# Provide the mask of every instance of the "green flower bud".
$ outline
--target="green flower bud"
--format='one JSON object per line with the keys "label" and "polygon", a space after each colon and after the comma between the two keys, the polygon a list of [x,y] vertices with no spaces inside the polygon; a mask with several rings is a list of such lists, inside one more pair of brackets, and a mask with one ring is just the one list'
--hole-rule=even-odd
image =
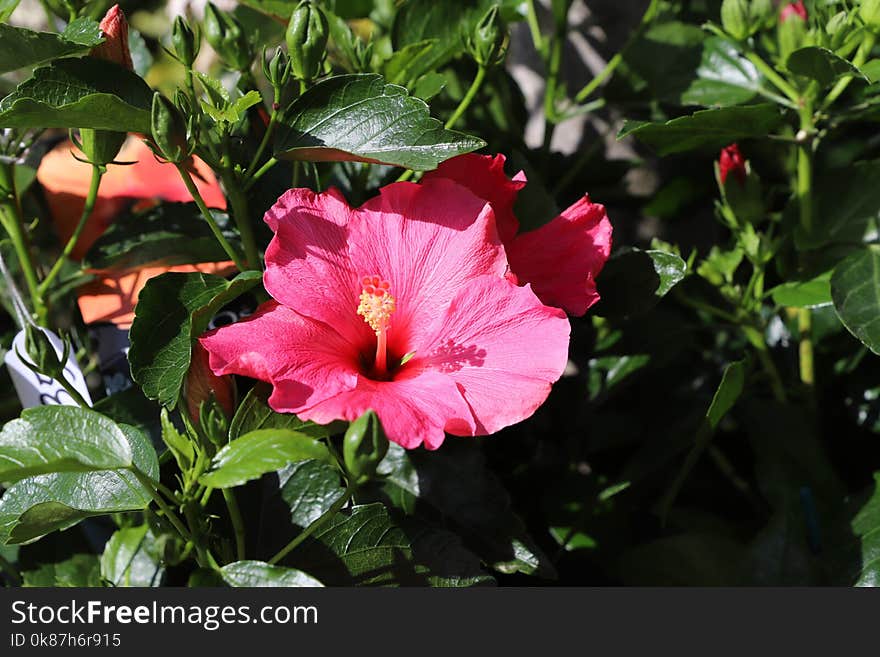
{"label": "green flower bud", "polygon": [[294,77],[308,82],[319,76],[325,55],[329,31],[328,21],[322,10],[310,0],[303,0],[296,8],[291,16],[285,36],[287,44],[292,73]]}
{"label": "green flower bud", "polygon": [[53,379],[59,379],[63,378],[64,365],[69,357],[70,349],[70,343],[65,340],[64,351],[60,358],[48,336],[42,329],[29,323],[25,328],[26,349],[29,362],[23,358],[22,361],[33,370]]}
{"label": "green flower bud", "polygon": [[859,10],[859,15],[869,29],[873,31],[880,29],[880,0],[862,0]]}
{"label": "green flower bud", "polygon": [[759,30],[773,27],[777,20],[776,12],[772,0],[751,0],[749,14],[750,33],[753,34]]}
{"label": "green flower bud", "polygon": [[224,410],[212,393],[209,398],[201,403],[199,407],[198,418],[198,423],[202,432],[215,446],[220,447],[227,443],[228,437],[229,419]]}
{"label": "green flower bud", "polygon": [[89,162],[102,166],[113,162],[119,153],[128,133],[103,130],[81,129],[79,146]]}
{"label": "green flower bud", "polygon": [[249,42],[239,21],[230,13],[221,11],[212,3],[208,3],[203,24],[206,39],[211,46],[228,65],[236,70],[243,71],[249,69],[253,59],[253,55]]}
{"label": "green flower bud", "polygon": [[749,0],[723,0],[720,11],[721,21],[724,30],[734,38],[741,41],[747,38],[751,33]]}
{"label": "green flower bud", "polygon": [[187,136],[187,127],[182,115],[176,106],[157,91],[153,98],[151,117],[151,128],[152,138],[158,155],[171,162],[178,163],[186,159],[190,153]]}
{"label": "green flower bud", "polygon": [[263,58],[263,72],[265,77],[275,90],[283,88],[290,78],[291,69],[289,59],[280,46],[278,47],[272,59],[267,62],[265,56]]}
{"label": "green flower bud", "polygon": [[183,16],[177,16],[173,24],[172,35],[171,39],[175,54],[182,64],[190,69],[200,50],[201,41],[194,32],[187,21]]}
{"label": "green flower bud", "polygon": [[387,453],[389,446],[388,440],[382,427],[379,418],[373,410],[368,410],[356,420],[351,423],[343,438],[343,457],[346,468],[357,485],[365,483],[373,477],[379,464]]}
{"label": "green flower bud", "polygon": [[466,38],[466,48],[478,65],[485,66],[492,66],[502,61],[506,52],[508,39],[507,31],[499,12],[499,7],[496,3],[484,15],[477,24],[473,33]]}

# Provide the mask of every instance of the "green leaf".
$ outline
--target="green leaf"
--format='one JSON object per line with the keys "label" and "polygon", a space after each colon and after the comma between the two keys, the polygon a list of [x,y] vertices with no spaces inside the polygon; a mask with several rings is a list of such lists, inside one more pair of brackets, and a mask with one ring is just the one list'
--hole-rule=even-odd
{"label": "green leaf", "polygon": [[677,254],[656,250],[645,251],[634,249],[615,255],[610,259],[597,279],[600,302],[594,307],[594,312],[601,316],[623,317],[637,315],[648,311],[679,282],[683,279],[687,271],[687,264]]}
{"label": "green leaf", "polygon": [[129,467],[132,463],[131,449],[124,433],[116,424],[95,411],[72,406],[42,406],[24,410],[20,418],[7,423],[0,433],[0,481],[11,482],[40,474],[58,472],[82,472],[96,470],[109,470]]}
{"label": "green leaf", "polygon": [[248,393],[240,404],[230,424],[229,433],[230,440],[234,440],[247,433],[261,429],[289,429],[316,438],[322,438],[341,432],[345,429],[346,423],[337,421],[326,425],[322,425],[309,421],[300,420],[295,414],[276,412],[269,407],[267,401],[271,389],[266,383],[257,383]]}
{"label": "green leaf", "polygon": [[156,587],[161,585],[165,571],[161,563],[161,555],[157,547],[157,542],[147,524],[123,528],[114,533],[105,546],[100,562],[102,577],[115,587]]}
{"label": "green leaf", "polygon": [[399,51],[408,45],[430,39],[437,42],[431,58],[424,63],[428,68],[436,70],[452,59],[465,53],[463,36],[471,33],[479,20],[493,4],[498,4],[502,18],[509,22],[521,19],[524,11],[521,3],[517,0],[436,0],[409,0],[400,6],[395,16],[391,37],[395,52]]}
{"label": "green leaf", "polygon": [[[325,584],[344,585],[405,585],[468,586],[492,581],[483,574],[471,575],[474,568],[479,569],[471,554],[471,564],[461,553],[461,547],[448,533],[440,534],[417,527],[408,528],[395,522],[382,503],[354,506],[349,512],[339,513],[291,554],[292,565],[306,568]],[[459,577],[449,574],[449,568],[469,576]]]}
{"label": "green leaf", "polygon": [[60,59],[35,71],[33,77],[19,85],[15,91],[0,101],[0,126],[14,128],[87,128],[149,134],[152,91],[142,78],[115,63],[95,58]]}
{"label": "green leaf", "polygon": [[99,587],[103,586],[98,559],[94,554],[74,554],[73,556],[60,562],[44,563],[35,569],[22,573],[24,587],[58,588],[83,587]]}
{"label": "green leaf", "polygon": [[392,444],[378,471],[385,479],[384,490],[392,497],[400,497],[400,490],[433,506],[460,529],[458,533],[464,537],[465,544],[495,569],[504,572],[538,573],[547,576],[553,573],[552,565],[527,533],[522,521],[511,509],[509,496],[503,486],[486,466],[478,446],[447,442],[440,451],[430,452],[409,451]]}
{"label": "green leaf", "polygon": [[855,585],[863,587],[880,587],[880,473],[875,473],[875,492],[852,521],[852,529],[854,534],[861,539],[861,564],[859,577]]}
{"label": "green leaf", "polygon": [[278,470],[289,464],[310,459],[318,459],[330,462],[332,458],[326,446],[314,438],[298,432],[282,429],[263,429],[250,432],[231,442],[220,450],[213,460],[211,470],[200,477],[200,483],[215,488],[228,488],[241,485],[266,473]]}
{"label": "green leaf", "polygon": [[762,87],[762,79],[754,65],[741,55],[736,46],[722,38],[711,36],[697,26],[675,21],[655,24],[623,53],[629,72],[644,80],[654,98],[681,105],[726,106],[743,104],[752,99]]}
{"label": "green leaf", "polygon": [[230,563],[219,570],[224,581],[231,587],[320,587],[324,585],[313,577],[297,569],[271,565],[261,561],[247,560]]}
{"label": "green leaf", "polygon": [[792,281],[778,285],[770,291],[773,301],[780,307],[814,308],[832,304],[830,280],[833,272],[829,271],[809,280],[801,281]]}
{"label": "green leaf", "polygon": [[[151,497],[129,470],[109,470],[82,473],[64,472],[37,476],[19,481],[7,489],[0,500],[0,542],[21,543],[33,541],[50,532],[72,526],[87,517],[117,512],[143,509],[150,503]],[[158,459],[148,437],[142,432],[130,426],[119,425],[129,444],[132,462],[151,479],[158,479],[159,473]]]}
{"label": "green leaf", "polygon": [[847,249],[866,240],[873,240],[878,228],[878,216],[880,212],[880,187],[874,183],[880,176],[880,159],[853,163],[844,167],[819,172],[815,177],[814,190],[815,205],[813,230],[807,235],[799,226],[795,233],[795,243],[799,249],[819,249],[829,244],[844,245]]}
{"label": "green leaf", "polygon": [[[88,18],[78,18],[70,24],[64,34],[38,32],[5,24],[0,24],[0,74],[6,73],[27,67],[34,67],[54,59],[86,53],[93,47],[101,43],[103,39],[98,23]],[[0,3],[0,20],[6,20],[2,16],[4,10]]]}
{"label": "green leaf", "polygon": [[700,111],[688,116],[683,116],[664,123],[655,123],[639,121],[626,121],[617,139],[632,135],[657,151],[659,155],[667,155],[697,149],[718,149],[732,142],[748,138],[764,138],[774,130],[782,121],[782,115],[775,105],[769,104],[728,107]]}
{"label": "green leaf", "polygon": [[379,74],[336,76],[320,82],[296,99],[287,111],[277,133],[275,156],[288,159],[314,161],[357,161],[387,164],[418,170],[430,170],[446,159],[481,148],[485,145],[483,141],[461,133],[444,129],[439,121],[430,117],[428,106],[422,100],[409,96],[405,88],[385,83]]}
{"label": "green leaf", "polygon": [[880,247],[869,246],[854,253],[841,262],[835,269],[831,278],[831,293],[835,309],[841,321],[847,329],[873,352],[880,355]]}
{"label": "green leaf", "polygon": [[340,482],[340,474],[338,468],[323,460],[313,459],[291,464],[280,470],[278,474],[281,498],[289,509],[291,523],[299,528],[304,529],[326,512],[346,492]]}
{"label": "green leaf", "polygon": [[865,75],[851,63],[827,49],[816,46],[808,46],[792,52],[786,61],[787,68],[793,73],[804,76],[817,81],[824,88],[841,78],[847,76],[854,76],[867,79]]}
{"label": "green leaf", "polygon": [[[227,260],[228,256],[219,244],[194,203],[162,203],[140,212],[136,211],[119,217],[90,248],[83,262],[84,267],[96,269],[132,269],[146,265],[173,265],[208,262],[218,262]],[[214,210],[213,215],[227,239],[237,248],[237,235],[227,231],[228,214]]]}
{"label": "green leaf", "polygon": [[175,407],[190,362],[192,341],[204,332],[213,314],[224,305],[258,284],[262,278],[259,271],[240,272],[231,282],[219,276],[199,273],[166,273],[149,280],[140,294],[133,323],[130,331],[131,347],[128,355],[133,378],[143,389],[145,395],[170,408]]}

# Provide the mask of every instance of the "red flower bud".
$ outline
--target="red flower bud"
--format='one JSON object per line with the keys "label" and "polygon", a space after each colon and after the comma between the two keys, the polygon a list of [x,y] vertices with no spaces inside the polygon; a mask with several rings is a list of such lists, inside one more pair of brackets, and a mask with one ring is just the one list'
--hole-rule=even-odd
{"label": "red flower bud", "polygon": [[795,2],[789,2],[783,6],[780,12],[780,22],[784,22],[793,17],[806,22],[808,17],[806,8],[802,0],[798,0]]}
{"label": "red flower bud", "polygon": [[105,38],[104,42],[91,50],[91,56],[114,62],[128,69],[133,71],[133,64],[129,47],[128,36],[128,24],[124,14],[117,4],[109,9],[100,23],[100,28]]}
{"label": "red flower bud", "polygon": [[201,404],[212,396],[230,419],[234,411],[233,388],[231,376],[216,376],[209,367],[209,353],[199,342],[195,342],[192,349],[190,366],[186,376],[184,392],[190,417],[194,423],[198,424]]}
{"label": "red flower bud", "polygon": [[745,161],[736,143],[733,143],[722,149],[719,158],[719,174],[722,185],[725,184],[728,174],[733,173],[736,178],[741,185],[745,185],[747,172],[746,173]]}

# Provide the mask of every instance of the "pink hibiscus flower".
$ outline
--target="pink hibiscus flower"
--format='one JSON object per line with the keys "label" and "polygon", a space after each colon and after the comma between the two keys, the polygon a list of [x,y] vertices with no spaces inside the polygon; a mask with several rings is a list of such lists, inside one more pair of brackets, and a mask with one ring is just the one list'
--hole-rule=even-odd
{"label": "pink hibiscus flower", "polygon": [[305,189],[290,189],[267,213],[264,219],[275,233],[266,253],[265,287],[273,298],[247,320],[212,331],[200,340],[210,354],[210,366],[216,375],[239,374],[272,383],[273,391],[268,401],[273,409],[325,424],[336,419],[353,420],[371,407],[379,415],[389,439],[405,447],[438,448],[447,433],[461,436],[486,435],[527,418],[541,405],[566,365],[570,326],[562,310],[542,304],[529,285],[519,287],[506,277],[509,267],[492,206],[461,185],[439,177],[420,184],[398,183],[384,187],[378,196],[358,208],[351,208],[335,188],[319,195]]}
{"label": "pink hibiscus flower", "polygon": [[513,211],[518,192],[526,185],[526,177],[521,171],[510,180],[504,172],[505,157],[499,154],[493,157],[475,154],[466,154],[446,161],[422,178],[425,182],[442,178],[453,180],[492,204],[501,240],[505,247],[511,270],[508,278],[520,284],[529,283],[537,295],[545,304],[562,308],[572,316],[581,316],[600,299],[594,281],[610,255],[612,228],[603,205],[592,203],[586,195],[545,225],[532,231],[519,232],[519,223]]}

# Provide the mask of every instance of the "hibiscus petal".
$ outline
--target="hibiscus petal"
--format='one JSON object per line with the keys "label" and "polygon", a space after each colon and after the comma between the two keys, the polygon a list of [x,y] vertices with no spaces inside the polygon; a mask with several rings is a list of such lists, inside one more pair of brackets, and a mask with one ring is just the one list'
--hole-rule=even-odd
{"label": "hibiscus petal", "polygon": [[518,193],[526,184],[526,177],[521,171],[511,180],[504,171],[506,156],[499,154],[495,157],[470,153],[452,158],[440,164],[436,170],[426,173],[422,179],[424,183],[433,179],[444,178],[452,180],[467,188],[479,197],[490,202],[494,210],[499,234],[503,243],[508,244],[515,236],[520,225],[514,214],[514,206]]}
{"label": "hibiscus petal", "polygon": [[324,193],[317,194],[307,189],[292,189],[285,193],[266,213],[264,220],[276,234],[267,248],[264,281],[265,288],[276,300],[306,316],[325,322],[347,337],[352,343],[361,344],[370,338],[371,331],[356,313],[360,291],[358,272],[352,266],[348,252],[348,226],[352,210],[337,189],[331,189]]}
{"label": "hibiscus petal", "polygon": [[391,284],[390,292],[397,302],[389,333],[390,349],[406,353],[412,344],[422,341],[426,332],[463,286],[474,277],[489,274],[503,278],[508,268],[505,252],[498,238],[491,206],[463,187],[449,180],[439,179],[424,184],[398,183],[383,187],[379,195],[356,210],[349,226],[351,260],[360,275],[379,275]]}
{"label": "hibiscus petal", "polygon": [[388,439],[408,449],[424,444],[428,449],[436,449],[442,444],[446,432],[462,435],[473,435],[475,427],[471,412],[452,379],[442,374],[432,371],[422,371],[410,377],[402,377],[386,382],[373,381],[363,377],[359,379],[357,387],[353,390],[341,393],[300,412],[300,418],[325,424],[336,419],[353,420],[369,409],[373,409],[379,416]]}
{"label": "hibiscus petal", "polygon": [[560,377],[567,363],[570,326],[565,314],[559,309],[543,305],[528,286],[518,287],[508,280],[485,276],[472,281],[452,302],[447,311],[435,324],[431,337],[417,352],[411,363],[416,368],[427,368],[443,374],[456,382],[474,415],[477,435],[490,434],[529,417],[545,400],[553,383]]}
{"label": "hibiscus petal", "polygon": [[210,354],[209,365],[215,375],[237,374],[272,383],[274,390],[268,402],[277,412],[297,412],[303,407],[352,389],[357,385],[358,354],[347,341],[327,325],[313,320],[273,301],[261,305],[253,315],[237,323],[215,329],[199,340]]}
{"label": "hibiscus petal", "polygon": [[585,196],[560,215],[540,228],[517,235],[513,242],[506,246],[512,272],[520,284],[529,283],[543,303],[565,309],[570,315],[581,316],[599,299],[595,279],[609,257],[612,237],[612,227],[603,205],[590,202],[589,196]]}

